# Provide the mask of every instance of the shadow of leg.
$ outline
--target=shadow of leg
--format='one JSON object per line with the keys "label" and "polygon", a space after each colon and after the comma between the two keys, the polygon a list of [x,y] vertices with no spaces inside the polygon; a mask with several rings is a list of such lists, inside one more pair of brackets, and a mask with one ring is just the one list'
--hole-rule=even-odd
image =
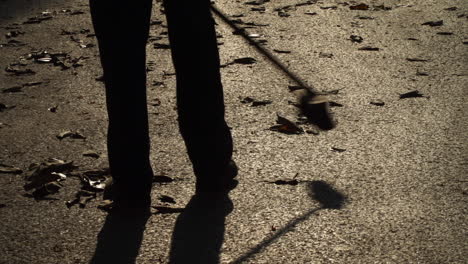
{"label": "shadow of leg", "polygon": [[183,212],[178,216],[175,226],[172,238],[169,264],[198,263],[210,264],[219,263],[219,256],[224,237],[225,225],[225,218],[233,209],[233,203],[227,195],[216,196],[202,195],[195,195],[190,201]]}
{"label": "shadow of leg", "polygon": [[120,263],[125,264],[129,264],[134,263],[140,248],[146,223],[149,217],[149,214],[139,214],[131,216],[125,216],[117,214],[109,214],[103,227],[98,236],[98,243],[93,257],[89,264],[96,264],[111,263],[116,264]]}

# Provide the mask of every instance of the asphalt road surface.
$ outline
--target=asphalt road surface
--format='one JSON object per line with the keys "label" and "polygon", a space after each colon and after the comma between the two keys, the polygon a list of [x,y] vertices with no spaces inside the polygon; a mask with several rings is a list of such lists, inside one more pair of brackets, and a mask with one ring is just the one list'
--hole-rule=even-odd
{"label": "asphalt road surface", "polygon": [[[87,1],[36,2],[35,6],[12,7],[12,0],[1,1],[0,48],[0,170],[12,173],[0,173],[0,264],[8,264],[99,263],[168,263],[170,259],[175,263],[466,263],[468,254],[467,229],[467,158],[468,2],[463,0],[325,1],[287,0],[265,1],[217,1],[216,5],[271,51],[294,72],[329,96],[337,128],[327,132],[319,131],[298,116],[294,95],[288,89],[293,83],[218,19],[220,50],[225,91],[226,114],[235,142],[234,157],[240,168],[238,187],[226,198],[208,202],[193,198],[194,178],[177,126],[175,107],[175,84],[164,18],[159,0],[154,3],[151,36],[148,46],[148,106],[151,121],[152,163],[157,177],[152,194],[152,214],[149,218],[124,221],[106,218],[107,213],[96,207],[103,201],[98,187],[88,192],[81,191],[81,204],[69,204],[84,186],[83,175],[100,178],[88,171],[104,170],[107,166],[105,142],[106,124],[105,100],[96,41],[93,34]],[[46,189],[60,188],[59,192],[43,196],[24,189],[32,164],[44,162],[50,158],[72,161],[75,167],[60,165],[66,178]],[[297,123],[305,133],[292,135],[270,130],[276,123],[278,113]],[[250,56],[250,64],[230,63]]]}

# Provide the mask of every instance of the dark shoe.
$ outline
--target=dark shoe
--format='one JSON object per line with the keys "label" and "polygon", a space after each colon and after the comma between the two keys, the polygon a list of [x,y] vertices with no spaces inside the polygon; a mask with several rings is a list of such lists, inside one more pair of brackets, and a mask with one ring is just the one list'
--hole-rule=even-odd
{"label": "dark shoe", "polygon": [[230,160],[226,166],[221,172],[217,173],[213,173],[210,175],[197,175],[196,190],[196,194],[209,193],[227,193],[236,187],[237,187],[238,182],[235,178],[238,173],[238,168],[236,164],[233,160]]}
{"label": "dark shoe", "polygon": [[105,200],[112,201],[106,206],[108,211],[143,211],[150,208],[151,204],[151,185],[147,186],[141,186],[137,188],[128,188],[128,186],[123,186],[110,182],[106,187],[104,191],[103,198]]}

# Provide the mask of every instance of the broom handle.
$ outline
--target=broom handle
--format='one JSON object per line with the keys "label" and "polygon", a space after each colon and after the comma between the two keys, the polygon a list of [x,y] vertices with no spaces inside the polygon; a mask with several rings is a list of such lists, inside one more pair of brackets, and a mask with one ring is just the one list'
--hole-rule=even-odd
{"label": "broom handle", "polygon": [[246,34],[245,30],[239,27],[233,22],[221,11],[217,8],[211,4],[211,10],[227,24],[231,27],[243,37],[246,41],[252,45],[262,54],[266,57],[277,67],[300,86],[306,89],[313,95],[317,94],[312,87],[308,85],[300,78],[295,74],[290,71],[286,66],[279,61],[276,57]]}

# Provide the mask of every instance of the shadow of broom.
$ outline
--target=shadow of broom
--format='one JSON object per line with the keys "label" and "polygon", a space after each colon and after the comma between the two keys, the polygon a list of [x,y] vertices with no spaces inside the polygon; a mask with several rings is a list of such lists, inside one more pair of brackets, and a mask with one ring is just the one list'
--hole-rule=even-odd
{"label": "shadow of broom", "polygon": [[344,195],[337,191],[330,185],[323,181],[312,181],[307,184],[307,190],[308,194],[311,199],[320,203],[319,207],[311,209],[300,216],[292,220],[282,228],[276,231],[272,236],[265,239],[256,246],[240,257],[232,262],[232,264],[242,263],[249,259],[253,256],[261,252],[279,238],[288,232],[294,229],[296,225],[306,220],[313,214],[323,209],[333,209],[338,210],[344,207],[346,199]]}

